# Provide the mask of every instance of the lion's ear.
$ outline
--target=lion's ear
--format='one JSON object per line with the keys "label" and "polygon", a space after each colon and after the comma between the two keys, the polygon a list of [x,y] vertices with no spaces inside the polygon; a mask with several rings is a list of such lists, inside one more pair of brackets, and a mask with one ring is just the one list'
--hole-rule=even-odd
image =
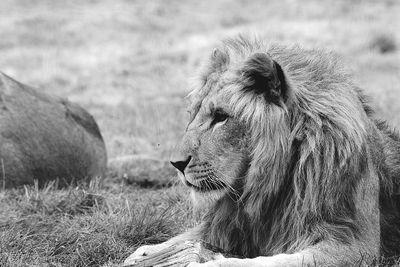
{"label": "lion's ear", "polygon": [[215,48],[212,53],[210,58],[212,63],[211,65],[213,70],[220,70],[226,66],[229,60],[229,56],[218,48]]}
{"label": "lion's ear", "polygon": [[281,103],[281,100],[286,101],[287,95],[287,85],[285,81],[284,73],[280,65],[275,61],[271,57],[265,53],[255,53],[246,61],[243,70],[244,75],[246,79],[246,83],[245,89],[254,92],[258,94],[263,94],[267,101],[277,104]]}

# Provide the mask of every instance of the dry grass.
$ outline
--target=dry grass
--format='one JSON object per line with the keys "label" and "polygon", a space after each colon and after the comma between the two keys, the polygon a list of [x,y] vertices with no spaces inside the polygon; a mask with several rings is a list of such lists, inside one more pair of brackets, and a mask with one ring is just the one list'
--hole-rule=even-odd
{"label": "dry grass", "polygon": [[190,224],[193,220],[185,195],[179,186],[168,189],[150,190],[124,186],[117,188],[114,183],[111,187],[91,182],[91,184],[59,190],[52,184],[40,189],[35,186],[1,192],[0,204],[3,208],[0,213],[0,266],[30,266],[34,265],[43,266],[96,266],[104,264],[113,264],[118,265],[130,252],[130,248],[139,246],[143,244],[155,243],[166,240]]}
{"label": "dry grass", "polygon": [[[110,173],[103,183],[59,189],[54,184],[42,189],[31,187],[0,192],[0,266],[40,265],[59,266],[116,265],[137,246],[144,243],[161,242],[193,222],[181,187],[161,187],[170,184],[172,172],[165,163],[184,129],[186,118],[183,97],[190,90],[188,76],[192,76],[202,58],[221,39],[242,32],[254,32],[267,39],[284,43],[300,43],[305,46],[325,47],[337,51],[355,73],[356,78],[369,94],[378,112],[396,126],[400,126],[400,106],[397,102],[400,96],[400,35],[400,2],[393,0],[320,1],[316,0],[296,1],[289,0],[273,1],[256,0],[186,1],[107,0],[103,1],[2,0],[0,6],[0,70],[28,84],[42,88],[47,92],[66,97],[84,106],[95,116],[102,131],[110,157]],[[157,189],[140,188],[144,185],[156,185]]]}

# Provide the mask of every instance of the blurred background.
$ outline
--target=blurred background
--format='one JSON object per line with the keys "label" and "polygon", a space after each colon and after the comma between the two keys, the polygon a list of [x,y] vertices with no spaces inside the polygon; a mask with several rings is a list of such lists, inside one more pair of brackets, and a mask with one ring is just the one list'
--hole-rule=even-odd
{"label": "blurred background", "polygon": [[[180,231],[187,222],[189,208],[184,203],[180,189],[156,189],[148,180],[172,177],[175,172],[167,165],[171,151],[183,133],[187,119],[184,97],[190,90],[190,82],[203,58],[223,39],[240,33],[255,34],[269,41],[287,44],[297,43],[307,48],[318,47],[334,51],[343,58],[344,64],[353,71],[356,81],[368,94],[379,116],[388,120],[393,126],[400,127],[400,0],[278,0],[204,0],[200,1],[150,0],[0,0],[0,71],[23,83],[30,85],[48,93],[64,97],[83,106],[94,116],[99,125],[107,147],[110,167],[109,180],[118,181],[118,186],[98,187],[92,185],[81,190],[71,188],[67,190],[28,188],[0,193],[0,265],[21,266],[32,264],[57,266],[66,265],[83,266],[119,263],[136,247],[145,243],[157,243]],[[142,180],[139,187],[126,188],[122,179]],[[166,224],[164,215],[154,216],[170,205],[175,205]],[[145,210],[146,204],[155,207],[154,214]]]}
{"label": "blurred background", "polygon": [[396,125],[400,125],[400,104],[396,103],[400,96],[400,0],[345,0],[331,1],[309,0],[305,1],[285,0],[276,1],[254,0],[187,1],[109,0],[68,1],[54,0],[2,0],[0,4],[0,70],[20,81],[50,93],[65,97],[80,104],[91,112],[98,122],[106,143],[110,159],[124,155],[147,154],[167,159],[171,150],[181,134],[187,119],[183,97],[189,92],[190,80],[202,59],[221,39],[234,36],[239,33],[254,33],[267,40],[289,44],[298,43],[306,47],[328,48],[341,55],[346,64],[355,74],[356,79],[372,98],[372,102],[382,115]]}

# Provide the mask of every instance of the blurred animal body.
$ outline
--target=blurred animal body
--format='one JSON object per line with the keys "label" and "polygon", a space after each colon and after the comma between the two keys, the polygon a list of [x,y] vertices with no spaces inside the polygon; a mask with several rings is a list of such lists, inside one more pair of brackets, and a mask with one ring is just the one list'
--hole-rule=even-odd
{"label": "blurred animal body", "polygon": [[169,246],[189,240],[199,242],[203,248],[215,253],[205,262],[188,264],[194,266],[348,266],[372,262],[380,256],[400,256],[400,138],[383,122],[376,119],[362,92],[354,83],[335,55],[319,50],[308,50],[295,46],[267,45],[260,41],[239,37],[224,42],[222,46],[214,51],[200,74],[199,82],[191,94],[190,120],[179,150],[172,162],[178,170],[183,183],[190,189],[195,206],[207,210],[203,222],[198,227],[159,245],[141,247],[127,259],[126,265],[145,255],[150,255]]}
{"label": "blurred animal body", "polygon": [[79,106],[64,99],[49,96],[14,80],[4,74],[0,73],[0,157],[1,161],[0,176],[0,187],[8,188],[24,184],[32,184],[36,179],[40,185],[57,178],[62,183],[69,183],[73,180],[78,180],[86,178],[104,175],[107,159],[105,145],[97,125],[92,116]]}

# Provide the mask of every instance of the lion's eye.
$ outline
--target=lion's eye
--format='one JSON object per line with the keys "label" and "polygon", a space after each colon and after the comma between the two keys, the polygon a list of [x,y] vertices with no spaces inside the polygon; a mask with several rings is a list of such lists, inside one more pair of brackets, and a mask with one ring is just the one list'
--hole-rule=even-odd
{"label": "lion's eye", "polygon": [[226,121],[229,117],[229,115],[225,112],[221,110],[217,110],[215,111],[213,116],[214,116],[212,124],[216,124],[217,123]]}

